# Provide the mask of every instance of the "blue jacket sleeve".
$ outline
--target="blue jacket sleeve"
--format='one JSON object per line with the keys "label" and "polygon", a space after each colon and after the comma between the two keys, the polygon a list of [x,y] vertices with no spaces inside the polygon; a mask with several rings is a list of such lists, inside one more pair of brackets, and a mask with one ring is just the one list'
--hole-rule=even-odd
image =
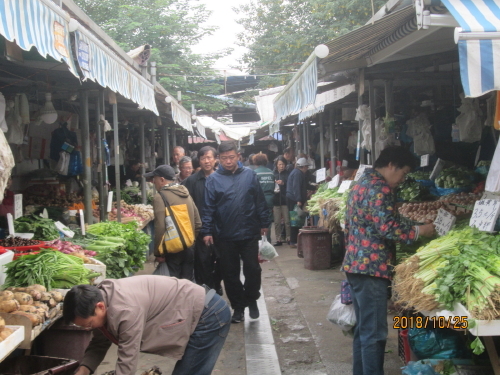
{"label": "blue jacket sleeve", "polygon": [[201,211],[202,229],[201,227],[200,234],[203,236],[213,236],[213,232],[216,208],[214,192],[214,188],[211,179],[207,179],[205,187],[205,197],[203,207]]}
{"label": "blue jacket sleeve", "polygon": [[256,175],[254,173],[253,179],[253,183],[256,188],[257,193],[256,198],[256,202],[255,202],[257,213],[261,223],[261,228],[267,228],[270,226],[271,222],[270,212],[265,197],[264,193]]}
{"label": "blue jacket sleeve", "polygon": [[[297,202],[301,201],[300,190],[300,178],[299,174],[293,171],[292,172],[288,177],[287,186],[287,190],[286,194],[287,198],[295,202]],[[300,170],[299,173],[301,173]]]}

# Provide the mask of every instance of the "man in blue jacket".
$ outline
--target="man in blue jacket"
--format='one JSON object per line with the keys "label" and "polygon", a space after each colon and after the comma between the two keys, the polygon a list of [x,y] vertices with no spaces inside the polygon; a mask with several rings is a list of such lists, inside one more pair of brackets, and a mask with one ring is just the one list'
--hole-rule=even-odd
{"label": "man in blue jacket", "polygon": [[[231,322],[238,323],[244,320],[244,309],[249,306],[249,316],[254,319],[260,317],[256,301],[260,297],[261,277],[261,269],[258,259],[258,242],[260,237],[267,234],[268,228],[271,222],[270,214],[263,191],[254,171],[243,166],[238,160],[239,155],[236,145],[232,142],[223,142],[219,147],[220,165],[216,172],[207,177],[205,185],[205,202],[202,212],[202,220],[203,224],[201,232],[204,242],[208,246],[214,242],[220,256],[222,275],[226,292],[234,312]],[[244,286],[240,280],[240,257],[243,262],[243,271],[245,278]]]}
{"label": "man in blue jacket", "polygon": [[[304,158],[297,159],[296,168],[292,170],[292,171],[288,177],[288,181],[286,193],[287,200],[287,204],[289,211],[294,210],[295,206],[303,207],[305,205],[307,198],[307,184],[306,175],[309,165],[308,161]],[[291,226],[290,243],[290,247],[296,247],[299,228]]]}

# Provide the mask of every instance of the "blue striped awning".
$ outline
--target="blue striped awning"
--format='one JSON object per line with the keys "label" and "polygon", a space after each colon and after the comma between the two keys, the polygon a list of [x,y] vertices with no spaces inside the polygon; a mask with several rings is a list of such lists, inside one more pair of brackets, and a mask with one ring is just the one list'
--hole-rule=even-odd
{"label": "blue striped awning", "polygon": [[500,40],[498,36],[500,29],[500,0],[441,0],[460,25],[462,30],[457,34],[462,84],[466,97],[477,97],[494,90],[500,90]]}
{"label": "blue striped awning", "polygon": [[158,115],[155,98],[153,85],[104,45],[86,29],[78,23],[78,27],[75,32],[75,48],[77,52],[79,65],[84,76],[84,80],[89,79],[97,83],[103,87],[107,87],[115,92]]}
{"label": "blue striped awning", "polygon": [[14,42],[22,49],[28,51],[34,46],[43,57],[49,56],[58,61],[62,61],[66,63],[70,72],[79,78],[79,76],[72,58],[69,30],[68,26],[69,22],[69,16],[59,7],[54,3],[48,5],[40,0],[0,0],[0,33],[9,41]]}

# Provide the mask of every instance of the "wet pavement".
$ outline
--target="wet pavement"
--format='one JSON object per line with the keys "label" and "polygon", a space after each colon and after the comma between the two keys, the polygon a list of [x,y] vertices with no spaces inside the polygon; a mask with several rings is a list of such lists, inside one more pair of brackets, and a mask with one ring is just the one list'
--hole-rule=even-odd
{"label": "wet pavement", "polygon": [[[352,374],[352,339],[343,335],[342,331],[336,326],[327,321],[326,316],[334,297],[340,293],[340,284],[345,275],[339,271],[339,265],[327,270],[313,271],[303,268],[304,260],[297,257],[296,250],[286,246],[276,247],[279,255],[275,260],[262,264],[262,286],[264,298],[258,301],[262,316],[257,320],[249,319],[247,310],[245,323],[233,324],[213,372],[217,375],[274,375],[279,373],[293,375],[335,375]],[[400,375],[402,363],[398,356],[397,331],[391,329],[393,318],[389,316],[389,337],[386,350],[385,375]],[[137,374],[157,365],[164,374],[170,374],[175,364],[174,360],[141,352]],[[96,374],[100,375],[107,371],[113,370],[116,359],[116,346],[113,345],[101,366],[97,369]],[[140,274],[153,274],[153,265],[149,262]]]}

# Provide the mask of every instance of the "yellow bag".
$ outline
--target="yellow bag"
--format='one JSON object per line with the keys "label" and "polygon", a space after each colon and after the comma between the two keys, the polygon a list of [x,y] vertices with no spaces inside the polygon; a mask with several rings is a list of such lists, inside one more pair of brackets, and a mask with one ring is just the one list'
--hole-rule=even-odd
{"label": "yellow bag", "polygon": [[165,204],[165,232],[159,250],[158,248],[160,254],[165,254],[165,248],[167,253],[178,253],[194,245],[195,238],[190,218],[187,204],[171,206],[163,195],[159,192],[160,196],[162,197]]}

